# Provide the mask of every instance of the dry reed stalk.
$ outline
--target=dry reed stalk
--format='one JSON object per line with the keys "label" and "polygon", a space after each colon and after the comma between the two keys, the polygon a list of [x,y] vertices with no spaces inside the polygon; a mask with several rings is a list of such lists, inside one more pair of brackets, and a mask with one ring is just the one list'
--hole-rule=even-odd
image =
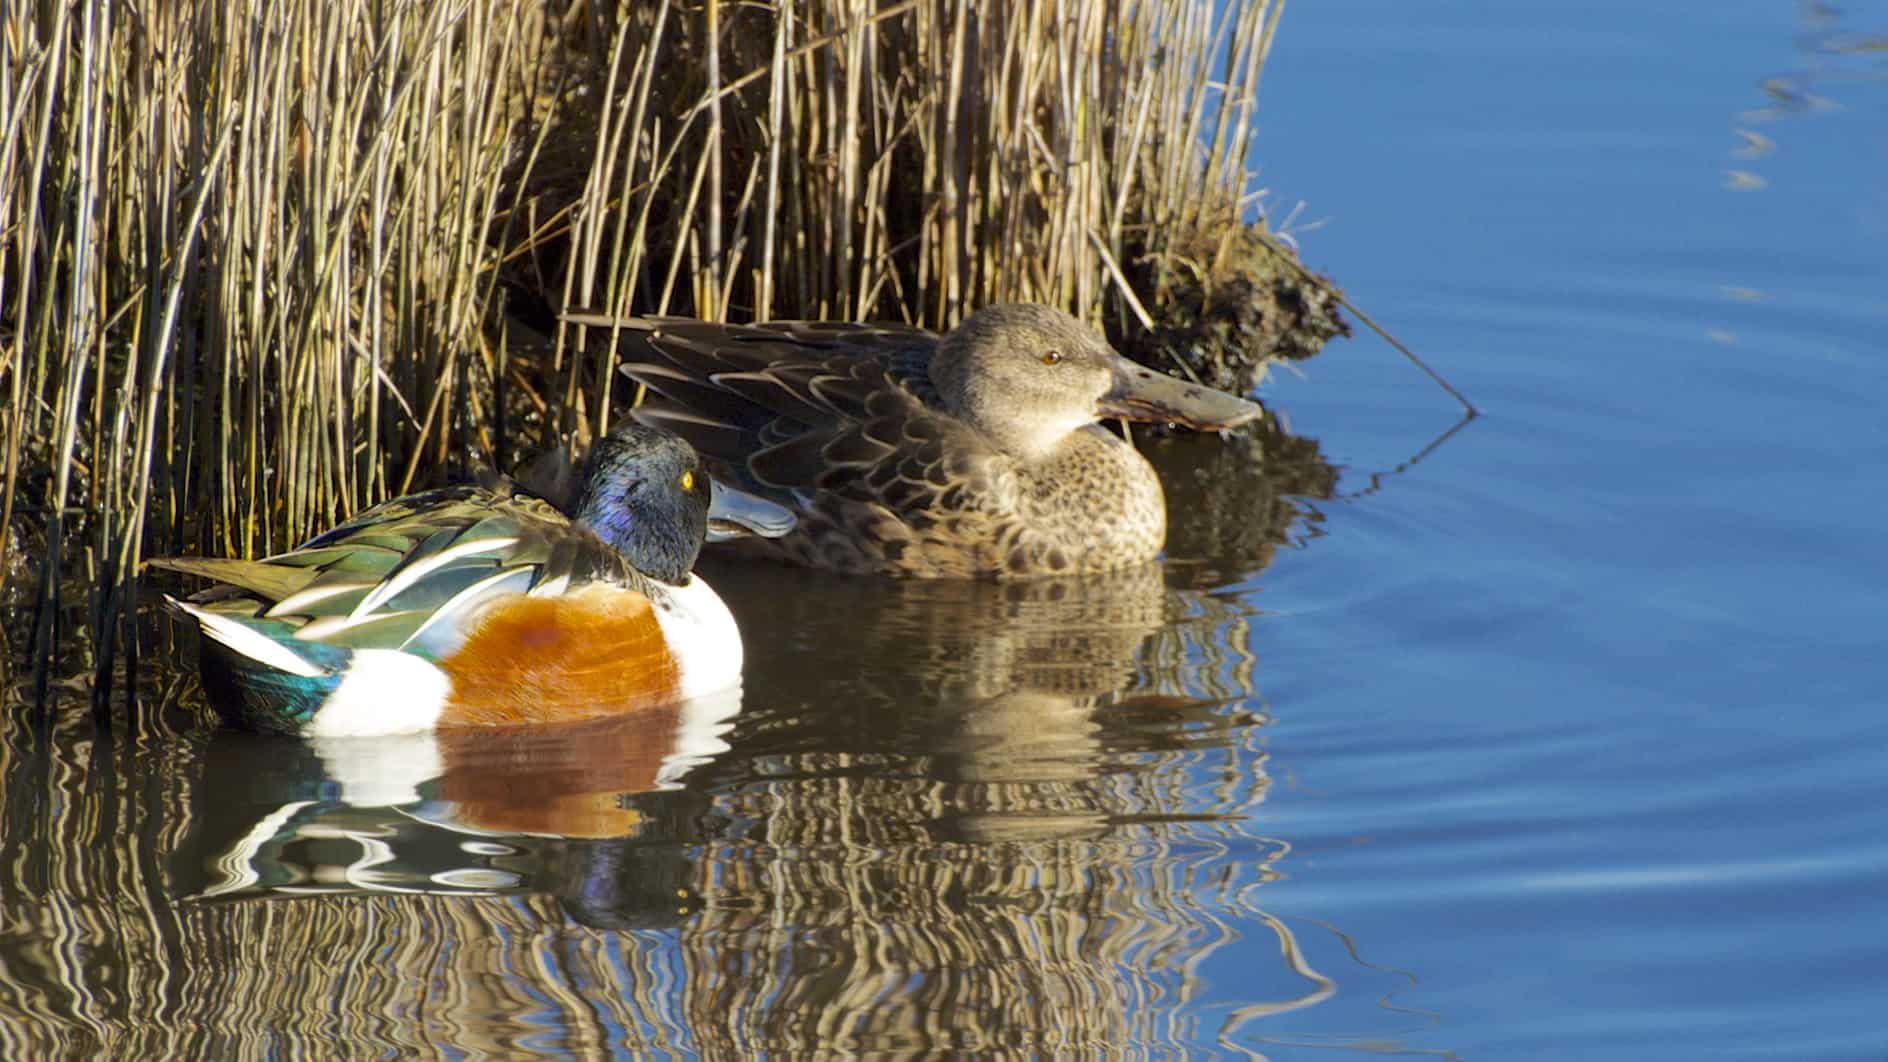
{"label": "dry reed stalk", "polygon": [[448,397],[484,349],[493,298],[491,232],[526,117],[519,100],[541,58],[539,15],[502,0],[459,4],[93,3],[8,6],[0,27],[0,357],[6,519],[41,518],[51,554],[43,598],[55,605],[67,513],[84,514],[83,557],[102,583],[94,592],[96,617],[109,617],[142,548],[176,549],[188,527],[204,546],[235,553],[264,552],[410,483],[423,457],[458,450]]}
{"label": "dry reed stalk", "polygon": [[507,318],[549,323],[566,306],[718,316],[886,318],[944,327],[985,301],[1034,299],[1063,305],[1129,336],[1164,318],[1173,276],[1214,283],[1194,231],[1222,232],[1248,195],[1254,90],[1283,2],[1049,0],[1005,6],[910,0],[531,5],[515,0],[424,3],[84,0],[66,5],[11,5],[0,17],[0,459],[0,581],[21,519],[46,532],[48,615],[60,573],[95,575],[94,615],[116,613],[143,550],[266,553],[376,501],[495,455],[512,429],[577,439],[607,427],[614,399],[607,350],[561,325],[545,356],[506,351]]}
{"label": "dry reed stalk", "polygon": [[[550,314],[573,304],[617,313],[664,312],[741,319],[787,316],[900,319],[944,328],[980,303],[1001,300],[1046,300],[1106,322],[1120,334],[1146,333],[1163,310],[1145,264],[1192,252],[1172,242],[1207,228],[1217,237],[1249,204],[1255,91],[1283,3],[1215,5],[1189,0],[1151,0],[1131,4],[1052,0],[1014,5],[828,0],[627,13],[615,28],[614,45],[644,57],[637,69],[663,68],[661,81],[607,82],[610,105],[675,116],[649,137],[625,135],[602,122],[574,208],[566,283],[543,303]],[[567,405],[559,429],[580,436],[606,421],[609,346],[565,326],[554,355]],[[634,233],[606,236],[607,218],[634,216]]]}

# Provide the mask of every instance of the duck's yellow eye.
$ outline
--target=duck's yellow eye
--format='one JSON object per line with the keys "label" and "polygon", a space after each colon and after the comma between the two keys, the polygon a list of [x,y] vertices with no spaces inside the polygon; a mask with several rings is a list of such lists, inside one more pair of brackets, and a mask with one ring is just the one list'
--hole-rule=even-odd
{"label": "duck's yellow eye", "polygon": [[1041,362],[1045,365],[1055,365],[1063,360],[1063,354],[1057,350],[1051,350],[1044,353],[1041,357]]}
{"label": "duck's yellow eye", "polygon": [[680,481],[680,486],[683,491],[692,491],[695,486],[695,478],[692,471],[684,471],[681,476]]}

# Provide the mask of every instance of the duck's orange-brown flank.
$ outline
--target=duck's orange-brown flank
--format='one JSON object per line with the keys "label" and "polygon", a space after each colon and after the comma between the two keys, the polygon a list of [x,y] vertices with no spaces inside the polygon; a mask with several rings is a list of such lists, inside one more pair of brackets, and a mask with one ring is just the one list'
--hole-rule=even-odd
{"label": "duck's orange-brown flank", "polygon": [[565,596],[540,598],[521,595],[496,601],[480,613],[462,647],[438,664],[451,680],[452,693],[438,724],[443,727],[510,725],[577,721],[675,702],[680,692],[680,672],[650,601],[639,592],[593,583]]}

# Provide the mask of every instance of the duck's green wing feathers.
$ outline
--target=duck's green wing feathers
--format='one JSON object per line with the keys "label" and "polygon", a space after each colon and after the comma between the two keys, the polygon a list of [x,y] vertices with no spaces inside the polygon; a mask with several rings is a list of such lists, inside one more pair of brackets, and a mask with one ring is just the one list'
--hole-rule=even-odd
{"label": "duck's green wing feathers", "polygon": [[212,578],[247,592],[249,616],[287,630],[296,640],[349,649],[404,649],[437,660],[462,641],[465,621],[484,601],[501,594],[543,592],[597,580],[632,583],[636,577],[622,557],[539,499],[462,486],[408,496],[371,509],[294,550],[255,562],[166,557],[152,564]]}
{"label": "duck's green wing feathers", "polygon": [[317,573],[307,569],[279,566],[269,562],[223,558],[163,557],[148,560],[150,566],[200,576],[247,592],[265,600],[279,600],[300,592]]}

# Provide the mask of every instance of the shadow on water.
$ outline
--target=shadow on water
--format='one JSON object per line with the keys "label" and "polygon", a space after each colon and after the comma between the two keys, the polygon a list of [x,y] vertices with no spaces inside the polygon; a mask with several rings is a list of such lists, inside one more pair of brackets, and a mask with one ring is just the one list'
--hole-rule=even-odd
{"label": "shadow on water", "polygon": [[[829,1050],[1159,1049],[1250,1038],[1253,1023],[1329,1000],[1345,980],[1381,996],[1388,974],[1343,956],[1328,927],[1286,924],[1262,904],[1289,845],[1262,832],[1268,715],[1247,602],[1209,588],[1255,572],[1305,524],[1280,489],[1328,496],[1336,476],[1309,452],[1276,439],[1267,465],[1206,439],[1151,444],[1174,499],[1173,562],[1101,578],[1003,584],[845,579],[781,568],[709,563],[704,570],[739,616],[749,641],[746,697],[526,737],[460,733],[351,744],[262,738],[218,729],[190,678],[190,647],[160,618],[140,676],[141,724],[114,732],[83,711],[84,681],[53,682],[53,734],[36,741],[22,709],[23,676],[9,676],[0,752],[7,783],[0,893],[0,1011],[24,1017],[0,1031],[9,1058],[90,1051],[232,1053],[316,1038],[398,1050],[684,1051],[711,1054]],[[1327,1046],[1384,1040],[1408,1018],[1380,1008],[1370,1027]],[[1321,965],[1299,937],[1319,937]]]}

